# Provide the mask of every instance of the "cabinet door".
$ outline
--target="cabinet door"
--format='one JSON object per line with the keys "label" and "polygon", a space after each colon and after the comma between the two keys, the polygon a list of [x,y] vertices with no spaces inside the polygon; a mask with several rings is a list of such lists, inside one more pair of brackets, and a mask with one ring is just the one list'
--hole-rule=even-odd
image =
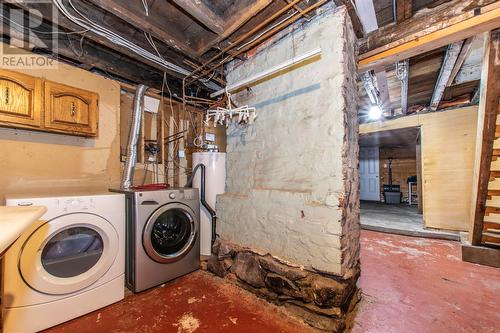
{"label": "cabinet door", "polygon": [[70,134],[86,136],[97,136],[98,120],[98,94],[87,91],[47,81],[45,84],[45,129]]}
{"label": "cabinet door", "polygon": [[41,124],[42,90],[42,84],[40,79],[18,73],[5,70],[0,70],[0,125],[12,127],[30,127],[39,128]]}

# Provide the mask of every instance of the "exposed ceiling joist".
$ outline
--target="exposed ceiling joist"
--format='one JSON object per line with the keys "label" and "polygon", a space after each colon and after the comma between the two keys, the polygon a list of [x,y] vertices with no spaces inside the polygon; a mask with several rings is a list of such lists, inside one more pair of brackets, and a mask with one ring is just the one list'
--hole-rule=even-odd
{"label": "exposed ceiling joist", "polygon": [[399,23],[411,18],[413,14],[413,9],[412,11],[413,4],[413,0],[396,0],[396,22]]}
{"label": "exposed ceiling joist", "polygon": [[406,115],[408,111],[408,89],[409,67],[409,59],[402,61],[398,61],[396,64],[396,73],[397,77],[400,82],[401,86],[401,110],[403,115]]}
{"label": "exposed ceiling joist", "polygon": [[360,78],[363,83],[365,89],[370,100],[373,105],[377,105],[379,106],[382,104],[380,98],[380,93],[377,87],[376,80],[374,73],[372,71],[368,71],[361,74],[360,73]]}
{"label": "exposed ceiling joist", "polygon": [[[299,12],[301,13],[301,15],[307,19],[310,19],[311,16],[307,14],[304,14],[303,10],[299,5],[295,4],[293,7]],[[289,4],[293,1],[291,0],[285,0],[286,3]]]}
{"label": "exposed ceiling joist", "polygon": [[420,15],[415,15],[401,26],[395,25],[384,27],[370,34],[360,42],[360,54],[358,65],[358,71],[362,72],[371,69],[382,68],[387,65],[446,45],[450,43],[468,38],[485,31],[493,30],[500,27],[500,2],[488,0],[458,0],[451,3],[445,3],[431,10],[426,11]]}
{"label": "exposed ceiling joist", "polygon": [[355,0],[357,11],[365,33],[369,33],[378,29],[379,28],[375,11],[373,0]]}
{"label": "exposed ceiling joist", "polygon": [[375,72],[375,75],[378,89],[380,96],[380,106],[383,111],[387,111],[391,113],[393,112],[392,108],[391,103],[389,92],[387,79],[387,75],[385,71],[381,71],[379,72]]}
{"label": "exposed ceiling joist", "polygon": [[[166,69],[162,66],[153,62],[149,61],[124,47],[112,42],[107,39],[89,31],[83,35],[83,44],[87,44],[87,40],[91,40],[119,53],[124,54],[133,59],[165,72],[171,76],[181,79],[185,76],[175,71]],[[16,2],[9,5],[20,8],[26,11],[30,11],[30,15],[35,16],[39,14],[44,18],[49,18],[53,16],[53,7],[50,3],[42,2],[38,3]],[[132,27],[128,28],[121,25],[114,25],[113,30],[118,34],[124,36],[128,36],[133,39],[135,44],[145,49],[150,49],[151,47],[143,38],[133,38],[139,34],[142,37],[142,32]],[[103,25],[110,21],[104,13],[98,12],[96,8],[82,1],[78,3],[79,8],[93,18],[100,21]],[[175,63],[181,67],[183,59],[179,55],[172,50],[166,47],[161,43],[157,43],[157,47],[160,52],[167,60]],[[56,22],[60,27],[72,31],[82,31],[81,27],[72,22],[63,15],[59,15]]]}
{"label": "exposed ceiling joist", "polygon": [[[208,43],[199,49],[199,54],[204,54],[214,46],[221,42],[227,38],[256,15],[270,4],[273,0],[254,0],[249,3],[249,0],[239,1],[238,6],[234,5],[234,7],[238,7],[232,9],[232,13],[233,17],[229,17],[226,15],[228,21],[224,29],[223,33],[219,35],[216,39]],[[294,3],[298,3],[295,0]]]}
{"label": "exposed ceiling joist", "polygon": [[141,27],[141,29],[175,49],[176,49],[188,55],[194,59],[198,59],[198,55],[195,51],[193,47],[189,46],[185,41],[180,40],[170,32],[154,24],[141,13],[130,9],[130,7],[122,0],[89,0],[89,1],[128,22],[133,22],[133,24]]}
{"label": "exposed ceiling joist", "polygon": [[[37,53],[41,53],[63,61],[67,61],[71,60],[72,64],[86,70],[96,70],[104,75],[110,76],[114,79],[119,79],[134,83],[141,82],[152,87],[161,88],[163,80],[163,75],[158,71],[153,68],[135,61],[125,56],[110,52],[110,50],[97,43],[88,42],[80,49],[80,37],[76,35],[67,35],[60,31],[54,31],[52,25],[47,23],[43,23],[37,26],[37,30],[41,32],[39,36],[26,41],[26,34],[4,23],[3,27],[4,31],[9,31],[9,37],[14,40],[27,51]],[[53,50],[48,50],[46,45],[52,45],[54,36],[57,36],[57,54],[53,53]],[[170,87],[173,93],[180,93],[180,84],[172,84]],[[30,20],[26,16],[25,20]]]}
{"label": "exposed ceiling joist", "polygon": [[183,0],[171,0],[210,30],[220,35],[224,32],[224,19],[218,14],[213,10],[206,5],[203,1]]}
{"label": "exposed ceiling joist", "polygon": [[465,41],[459,41],[449,45],[442,63],[439,75],[437,79],[429,107],[433,111],[437,110],[438,107],[441,100],[448,81],[451,75],[453,69],[458,58],[463,45]]}
{"label": "exposed ceiling joist", "polygon": [[453,68],[449,77],[448,81],[446,85],[448,87],[452,85],[455,78],[461,68],[471,49],[472,41],[477,37],[473,37],[467,38],[464,42],[462,48]]}
{"label": "exposed ceiling joist", "polygon": [[[378,24],[373,2],[373,0],[356,0],[356,5],[358,12],[360,20],[363,26],[365,32],[370,32],[378,29]],[[387,110],[392,112],[391,103],[387,81],[387,75],[385,69],[380,70],[375,72],[377,92],[379,96],[378,105],[383,111]],[[371,90],[370,85],[365,85],[365,90],[367,87]],[[366,91],[369,95],[374,93]]]}

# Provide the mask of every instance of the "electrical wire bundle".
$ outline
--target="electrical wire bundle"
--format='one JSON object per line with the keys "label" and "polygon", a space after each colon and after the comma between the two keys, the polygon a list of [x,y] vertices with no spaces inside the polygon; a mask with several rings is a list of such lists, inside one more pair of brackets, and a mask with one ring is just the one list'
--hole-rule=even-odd
{"label": "electrical wire bundle", "polygon": [[[96,23],[88,18],[75,7],[71,0],[67,0],[69,5],[73,11],[81,17],[74,16],[68,9],[62,0],[53,0],[53,2],[61,13],[74,23],[87,30],[107,39],[116,44],[124,47],[144,58],[167,69],[187,76],[191,74],[189,71],[168,61],[161,57],[135,44],[127,39],[104,27]],[[203,83],[209,88],[214,89],[221,89],[217,84],[198,78]]]}

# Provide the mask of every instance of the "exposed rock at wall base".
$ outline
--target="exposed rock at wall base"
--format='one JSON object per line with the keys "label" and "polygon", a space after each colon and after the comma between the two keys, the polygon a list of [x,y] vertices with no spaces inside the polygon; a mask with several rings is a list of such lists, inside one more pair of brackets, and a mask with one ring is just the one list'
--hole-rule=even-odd
{"label": "exposed rock at wall base", "polygon": [[359,268],[355,269],[348,278],[344,278],[290,266],[283,263],[269,255],[261,255],[218,238],[213,248],[214,253],[208,261],[207,267],[210,272],[235,283],[241,287],[269,301],[282,306],[291,315],[299,318],[313,327],[330,332],[341,332],[345,329],[348,316],[359,300],[359,295],[356,283],[359,276]]}

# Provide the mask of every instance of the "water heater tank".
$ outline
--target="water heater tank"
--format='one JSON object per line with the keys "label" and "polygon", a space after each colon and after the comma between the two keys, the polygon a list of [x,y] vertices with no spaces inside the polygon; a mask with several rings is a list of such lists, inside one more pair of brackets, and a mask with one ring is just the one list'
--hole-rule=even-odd
{"label": "water heater tank", "polygon": [[[192,154],[192,164],[193,168],[197,165],[201,163],[205,165],[205,200],[215,211],[216,199],[217,194],[223,194],[225,189],[226,167],[225,166],[226,154],[217,152],[198,152]],[[200,204],[200,255],[211,255],[211,237],[212,235],[211,216],[207,210]],[[201,174],[198,171],[193,181],[193,187],[200,189]]]}

